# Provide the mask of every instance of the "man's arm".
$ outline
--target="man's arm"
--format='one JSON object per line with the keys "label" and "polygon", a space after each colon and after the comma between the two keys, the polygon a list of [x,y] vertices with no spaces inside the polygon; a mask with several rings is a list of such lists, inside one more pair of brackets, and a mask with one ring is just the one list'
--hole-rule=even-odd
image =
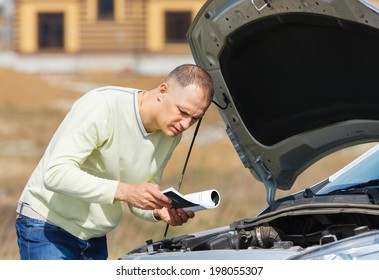
{"label": "man's arm", "polygon": [[114,198],[115,201],[123,201],[135,207],[146,210],[160,209],[164,207],[171,207],[171,199],[162,194],[158,185],[149,183],[139,184],[129,184],[120,182],[117,187],[116,192]]}
{"label": "man's arm", "polygon": [[43,167],[44,184],[48,190],[74,197],[90,202],[109,204],[113,203],[115,193],[119,182],[115,180],[106,179],[95,176],[81,169],[82,165],[92,153],[95,150],[106,142],[110,134],[109,129],[111,122],[109,107],[100,94],[94,94],[88,93],[77,101],[56,132],[46,152],[46,162]]}

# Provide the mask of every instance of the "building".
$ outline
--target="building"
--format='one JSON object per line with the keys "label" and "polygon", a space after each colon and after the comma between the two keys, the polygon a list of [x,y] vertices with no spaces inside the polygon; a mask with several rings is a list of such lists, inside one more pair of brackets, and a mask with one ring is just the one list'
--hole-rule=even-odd
{"label": "building", "polygon": [[190,53],[185,34],[193,18],[204,3],[204,0],[14,0],[14,25],[13,48],[17,53],[24,54],[49,53],[100,53],[165,54],[169,53],[186,54]]}

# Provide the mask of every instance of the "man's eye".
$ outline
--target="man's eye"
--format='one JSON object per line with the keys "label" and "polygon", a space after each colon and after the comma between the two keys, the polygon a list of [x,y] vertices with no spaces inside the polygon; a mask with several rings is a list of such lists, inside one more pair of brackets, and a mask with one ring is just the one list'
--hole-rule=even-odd
{"label": "man's eye", "polygon": [[200,118],[192,116],[189,114],[189,113],[178,107],[179,110],[181,114],[185,116],[189,116],[195,121],[196,121]]}
{"label": "man's eye", "polygon": [[179,109],[180,113],[184,115],[188,115],[188,113],[180,108]]}

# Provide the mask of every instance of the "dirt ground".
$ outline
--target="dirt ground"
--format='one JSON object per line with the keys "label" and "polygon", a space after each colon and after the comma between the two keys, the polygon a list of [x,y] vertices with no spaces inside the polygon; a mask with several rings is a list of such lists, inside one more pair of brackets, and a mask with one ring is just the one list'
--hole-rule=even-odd
{"label": "dirt ground", "polygon": [[[69,75],[47,73],[43,74],[27,74],[2,69],[0,73],[0,230],[0,259],[18,259],[18,250],[14,226],[16,204],[25,184],[40,158],[55,130],[74,101],[87,90],[99,85],[119,85],[147,89],[155,87],[164,77],[147,77],[137,76],[130,73],[102,73],[98,72]],[[220,207],[214,210],[197,213],[196,218],[182,227],[170,228],[168,236],[193,232],[229,224],[235,220],[253,216],[266,205],[264,188],[262,184],[254,180],[251,174],[244,168],[226,135],[224,125],[215,107],[211,106],[204,119],[189,162],[182,186],[183,193],[217,187],[221,193],[222,201]],[[109,259],[116,259],[137,246],[141,245],[148,239],[162,239],[165,227],[163,223],[150,223],[142,221],[130,214],[126,207],[124,218],[117,229],[108,235]],[[317,182],[355,157],[368,146],[357,149],[339,152],[336,156],[325,159],[300,177],[292,191],[296,191],[304,185]],[[162,189],[176,185],[179,180],[191,137],[192,130],[184,135],[183,142],[175,152],[164,174]],[[278,196],[288,194],[279,192]]]}

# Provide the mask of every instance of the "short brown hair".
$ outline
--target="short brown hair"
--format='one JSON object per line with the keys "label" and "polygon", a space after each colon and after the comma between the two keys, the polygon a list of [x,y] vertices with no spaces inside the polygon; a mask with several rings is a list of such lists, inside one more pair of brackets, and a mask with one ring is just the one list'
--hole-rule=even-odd
{"label": "short brown hair", "polygon": [[194,84],[201,87],[207,92],[211,101],[213,99],[214,91],[212,78],[206,70],[199,66],[194,64],[184,64],[177,67],[168,74],[166,81],[167,83],[170,79],[174,79],[179,85],[183,87]]}

